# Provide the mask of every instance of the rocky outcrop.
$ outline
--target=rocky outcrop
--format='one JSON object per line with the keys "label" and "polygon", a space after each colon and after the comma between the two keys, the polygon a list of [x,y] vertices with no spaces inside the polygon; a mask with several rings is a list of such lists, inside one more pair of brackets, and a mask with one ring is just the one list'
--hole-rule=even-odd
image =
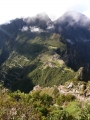
{"label": "rocky outcrop", "polygon": [[75,78],[79,80],[87,81],[90,77],[89,73],[88,72],[84,67],[80,67],[79,70],[78,70],[76,75]]}

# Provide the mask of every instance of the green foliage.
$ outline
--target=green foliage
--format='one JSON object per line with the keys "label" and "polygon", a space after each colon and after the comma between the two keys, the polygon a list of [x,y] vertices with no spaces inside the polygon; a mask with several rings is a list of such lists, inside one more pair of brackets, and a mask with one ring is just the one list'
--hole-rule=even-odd
{"label": "green foliage", "polygon": [[47,94],[43,94],[41,97],[42,103],[43,104],[46,106],[48,106],[52,105],[53,100],[52,97]]}
{"label": "green foliage", "polygon": [[82,120],[90,120],[90,105],[86,105],[85,107],[81,109],[81,111],[79,115],[79,119]]}
{"label": "green foliage", "polygon": [[50,113],[47,120],[75,120],[75,118],[67,112],[66,111],[59,108],[54,108],[54,110],[50,112]]}
{"label": "green foliage", "polygon": [[66,95],[65,96],[65,101],[69,102],[75,100],[76,99],[74,95],[68,94]]}
{"label": "green foliage", "polygon": [[[5,88],[1,85],[0,88],[0,120],[23,120],[21,119],[28,120],[63,120],[89,120],[90,118],[90,105],[86,104],[88,105],[83,106],[83,108],[81,108],[82,105],[83,104],[77,101],[74,101],[75,98],[71,95],[70,94],[66,95],[58,95],[58,89],[57,91],[56,86],[53,87],[53,91],[51,95],[51,96],[47,94],[47,92],[45,91],[46,93],[41,93],[41,91],[40,90],[34,91],[34,90],[27,94],[18,90],[14,92],[12,92]],[[57,97],[56,99],[55,97],[55,93]],[[43,89],[45,90],[45,88]]]}
{"label": "green foliage", "polygon": [[31,94],[31,95],[34,101],[35,101],[39,100],[41,96],[40,97],[40,92],[38,91],[36,91]]}
{"label": "green foliage", "polygon": [[59,96],[58,97],[56,100],[56,103],[59,105],[63,105],[65,101],[66,102],[70,102],[74,100],[75,100],[75,96],[71,95],[72,94],[68,94],[66,95],[62,94]]}
{"label": "green foliage", "polygon": [[68,103],[68,104],[64,109],[68,112],[70,113],[68,114],[72,114],[74,117],[78,118],[82,107],[82,103],[80,103],[77,101],[72,101]]}
{"label": "green foliage", "polygon": [[[35,85],[39,84],[43,86],[50,86],[57,85],[61,83],[64,83],[75,76],[75,72],[74,71],[66,70],[65,68],[66,66],[60,63],[59,58],[56,58],[54,61],[52,58],[51,64],[55,65],[53,66],[55,67],[49,67],[47,63],[53,56],[57,54],[57,48],[60,49],[61,52],[66,50],[66,43],[62,42],[64,40],[59,34],[51,33],[43,32],[45,33],[37,33],[23,32],[19,31],[16,35],[14,40],[11,41],[7,40],[9,39],[5,40],[5,45],[7,42],[9,47],[8,49],[9,53],[6,55],[8,55],[8,59],[4,60],[2,65],[0,69],[0,79],[4,81],[5,81],[5,85],[12,89],[14,91],[18,90],[18,89],[25,92],[29,92],[33,87]],[[41,22],[41,25],[43,28],[42,24]],[[0,49],[2,48],[1,46]],[[2,51],[3,53],[3,50]]]}
{"label": "green foliage", "polygon": [[59,91],[55,85],[54,87],[53,94],[52,94],[54,98],[56,98],[60,95]]}
{"label": "green foliage", "polygon": [[65,101],[65,95],[61,95],[56,99],[56,103],[61,106],[61,104],[62,106]]}

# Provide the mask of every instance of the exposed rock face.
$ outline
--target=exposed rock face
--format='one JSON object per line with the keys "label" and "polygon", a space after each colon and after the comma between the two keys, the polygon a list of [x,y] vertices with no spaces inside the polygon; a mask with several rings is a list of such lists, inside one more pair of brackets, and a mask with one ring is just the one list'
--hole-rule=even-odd
{"label": "exposed rock face", "polygon": [[38,85],[33,88],[34,91],[38,91],[42,89],[40,86],[41,85]]}
{"label": "exposed rock face", "polygon": [[77,75],[74,77],[80,80],[87,81],[87,78],[88,80],[90,76],[89,76],[88,72],[84,67],[80,67],[78,71],[77,70]]}

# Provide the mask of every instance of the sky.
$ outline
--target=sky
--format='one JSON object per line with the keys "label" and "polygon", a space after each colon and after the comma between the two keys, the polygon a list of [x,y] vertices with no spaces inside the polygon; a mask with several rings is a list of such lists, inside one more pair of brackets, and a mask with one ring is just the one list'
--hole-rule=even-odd
{"label": "sky", "polygon": [[51,20],[55,20],[64,14],[65,12],[70,11],[77,11],[77,12],[85,14],[88,17],[90,17],[90,0],[0,0],[0,24],[5,23],[6,21],[6,23],[13,19],[18,18],[25,17],[23,18],[27,17],[31,17],[34,16],[39,13],[45,12],[51,19]]}

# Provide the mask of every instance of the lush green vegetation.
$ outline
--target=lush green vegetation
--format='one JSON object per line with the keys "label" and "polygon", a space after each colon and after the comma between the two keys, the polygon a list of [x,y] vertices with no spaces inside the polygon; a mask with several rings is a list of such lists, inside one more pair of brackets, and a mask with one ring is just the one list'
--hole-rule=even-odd
{"label": "lush green vegetation", "polygon": [[[85,32],[86,28],[83,28],[81,24],[77,30],[79,24],[75,23],[76,27],[72,25],[67,27],[68,22],[64,23],[67,19],[59,25],[58,20],[54,25],[47,15],[47,20],[43,20],[36,17],[34,20],[29,20],[32,22],[27,22],[28,18],[24,20],[20,19],[13,20],[10,24],[0,25],[0,81],[4,86],[0,85],[0,120],[90,120],[90,105],[87,103],[90,103],[90,83],[83,82],[78,80],[88,81],[90,78],[90,69],[89,65],[90,61],[90,46],[89,41],[90,35],[89,31]],[[31,30],[31,27],[37,27],[43,30],[36,32]],[[35,85],[40,85],[40,88],[35,90]],[[55,28],[49,30],[48,27],[50,27],[48,24]],[[57,89],[60,84],[63,89],[61,91],[61,88]],[[22,30],[25,26],[29,30]],[[64,38],[60,35],[61,33],[64,37]],[[66,87],[62,85],[65,83]],[[82,65],[83,67],[79,69]],[[62,31],[62,33],[59,32]],[[87,93],[84,92],[87,91]],[[78,96],[76,96],[79,95],[79,99]],[[83,40],[88,40],[86,41]]]}
{"label": "lush green vegetation", "polygon": [[60,83],[64,83],[68,80],[74,77],[76,73],[65,65],[64,61],[59,57],[61,56],[56,53],[57,49],[61,50],[59,51],[61,52],[65,51],[66,47],[66,43],[65,45],[64,40],[59,34],[51,33],[39,33],[21,32],[19,31],[12,43],[12,45],[10,41],[8,44],[10,48],[8,49],[10,53],[9,52],[9,56],[6,61],[4,61],[0,68],[0,78],[3,82],[4,81],[5,86],[13,90],[13,91],[18,89],[25,92],[30,92],[28,91],[32,90],[33,86],[39,84],[42,86],[46,86],[59,85]]}
{"label": "lush green vegetation", "polygon": [[[11,92],[11,91],[5,88],[1,85],[0,86],[0,120],[89,120],[90,118],[90,107],[88,104],[84,104],[83,102],[83,108],[81,103],[78,101],[76,99],[73,95],[64,95],[60,94],[58,90],[55,86],[51,88],[50,87],[41,89],[39,90],[34,90],[27,94],[23,93],[25,92],[20,92],[19,90],[15,92]],[[51,89],[51,93],[50,91]],[[45,90],[46,89],[48,90]]]}
{"label": "lush green vegetation", "polygon": [[[0,31],[0,81],[3,81],[5,86],[10,89],[15,90],[19,89],[22,91],[27,92],[31,90],[35,85],[39,84],[42,86],[47,86],[58,85],[61,83],[63,84],[70,79],[71,79],[75,77],[76,79],[76,73],[77,75],[77,79],[85,81],[88,81],[90,78],[90,74],[86,72],[90,71],[89,70],[90,56],[89,50],[90,51],[89,39],[90,37],[89,31],[86,30],[88,29],[82,27],[77,24],[76,30],[75,28],[74,30],[75,26],[69,26],[67,29],[67,25],[70,25],[68,20],[67,19],[59,24],[60,20],[58,20],[54,24],[47,15],[45,15],[46,19],[42,19],[41,15],[39,15],[34,18],[19,19],[12,20],[10,24],[6,24],[0,25],[1,30]],[[83,69],[77,73],[75,71],[77,71],[81,66],[85,67],[88,71]],[[38,31],[34,31],[31,29],[36,29],[37,27]],[[87,42],[83,41],[87,39]],[[26,30],[23,28],[27,28]],[[82,34],[85,33],[87,34]]]}

